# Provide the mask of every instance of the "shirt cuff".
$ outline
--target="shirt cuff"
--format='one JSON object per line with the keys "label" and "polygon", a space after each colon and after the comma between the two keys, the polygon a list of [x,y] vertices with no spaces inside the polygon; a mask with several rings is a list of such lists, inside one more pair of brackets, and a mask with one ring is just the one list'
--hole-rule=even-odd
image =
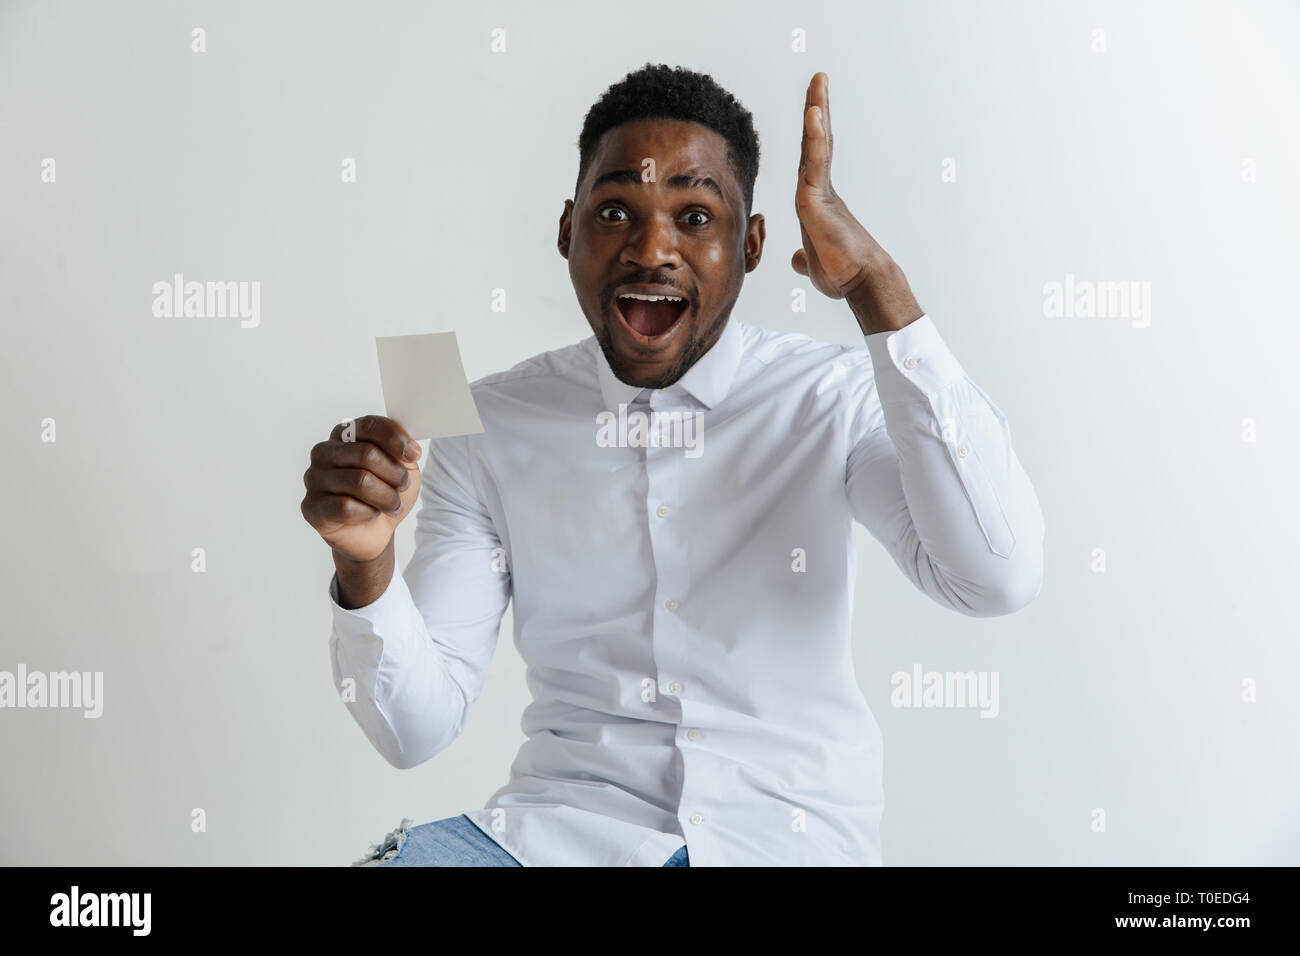
{"label": "shirt cuff", "polygon": [[392,577],[386,590],[371,604],[359,608],[349,609],[340,606],[337,571],[331,578],[328,589],[335,632],[341,636],[371,638],[378,634],[386,638],[402,633],[402,626],[413,603],[408,587],[403,576],[395,565]]}
{"label": "shirt cuff", "polygon": [[863,336],[871,356],[878,394],[882,404],[915,402],[919,399],[928,399],[967,376],[965,371],[946,345],[928,314],[924,314],[901,329],[884,331]]}

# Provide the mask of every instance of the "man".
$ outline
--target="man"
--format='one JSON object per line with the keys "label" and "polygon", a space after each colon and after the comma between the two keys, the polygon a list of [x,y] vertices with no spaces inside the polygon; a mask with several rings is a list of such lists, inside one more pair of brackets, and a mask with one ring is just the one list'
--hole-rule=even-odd
{"label": "man", "polygon": [[[533,700],[522,716],[525,741],[504,784],[482,810],[391,833],[367,861],[384,865],[879,865],[882,743],[852,667],[853,519],[865,525],[915,587],[948,608],[975,617],[1009,614],[1030,602],[1041,590],[1043,521],[1036,495],[1014,452],[1004,415],[962,369],[916,301],[901,270],[852,215],[830,183],[832,144],[827,75],[816,73],[807,91],[795,202],[803,237],[792,266],[826,296],[845,299],[865,338],[864,346],[827,345],[730,317],[745,275],[758,267],[765,239],[764,217],[751,212],[759,149],[750,113],[706,75],[648,64],[609,89],[585,118],[575,196],[564,204],[557,243],[594,336],[472,383],[485,433],[431,441],[422,474],[417,444],[391,419],[363,417],[313,448],[302,513],[334,551],[332,653],[336,686],[355,681],[349,709],[374,746],[396,767],[415,767],[452,743],[479,693],[509,599]],[[403,575],[394,573],[393,531],[420,497],[415,551]]]}

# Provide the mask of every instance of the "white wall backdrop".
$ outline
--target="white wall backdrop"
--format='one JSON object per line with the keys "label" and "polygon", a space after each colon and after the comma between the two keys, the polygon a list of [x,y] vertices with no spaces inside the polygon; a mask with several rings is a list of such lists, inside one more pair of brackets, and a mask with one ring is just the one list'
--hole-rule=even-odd
{"label": "white wall backdrop", "polygon": [[[333,691],[328,653],[330,553],[298,513],[308,452],[340,418],[382,410],[373,337],[455,329],[471,380],[589,335],[554,239],[563,200],[572,196],[580,122],[602,90],[648,60],[710,72],[754,112],[764,150],[755,207],[768,218],[768,249],[734,310],[742,321],[860,344],[848,306],[821,298],[788,265],[799,236],[792,203],[804,91],[815,70],[829,73],[837,192],[899,262],[958,359],[1003,410],[1047,516],[1047,579],[1038,601],[1010,618],[964,619],[917,593],[860,527],[855,672],[886,736],[884,850],[887,864],[1300,864],[1300,641],[1294,611],[1300,569],[1295,358],[1299,344],[1300,9],[1293,3],[791,2],[615,4],[4,2],[0,7],[0,435],[3,439],[0,670],[103,672],[102,716],[51,708],[0,708],[0,863],[347,865],[406,815],[422,823],[480,806],[507,777],[527,693],[507,613],[492,670],[462,738],[425,766],[398,772],[373,751]],[[260,321],[154,317],[152,285],[174,276],[261,283]],[[891,674],[922,669],[997,673],[999,712],[891,707]],[[1136,282],[1151,295],[1148,315],[1051,316],[1044,287],[1068,282]],[[808,312],[790,311],[795,287],[810,288]],[[401,564],[410,556],[412,519],[398,535]],[[507,312],[490,310],[495,288],[507,290]]]}

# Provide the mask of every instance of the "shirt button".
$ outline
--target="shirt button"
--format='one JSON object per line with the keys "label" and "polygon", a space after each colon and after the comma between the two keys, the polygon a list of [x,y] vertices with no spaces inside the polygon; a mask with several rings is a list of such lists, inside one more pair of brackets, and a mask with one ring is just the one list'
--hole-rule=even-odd
{"label": "shirt button", "polygon": [[698,740],[700,736],[701,732],[695,728],[691,728],[687,733],[688,739],[693,740]]}
{"label": "shirt button", "polygon": [[680,695],[683,689],[683,685],[679,682],[674,681],[669,684],[668,690],[671,694]]}
{"label": "shirt button", "polygon": [[376,636],[369,634],[363,635],[363,640],[367,643],[374,643],[376,640]]}
{"label": "shirt button", "polygon": [[904,367],[910,370],[916,368],[918,364],[917,359],[911,356],[905,358],[903,363]]}
{"label": "shirt button", "polygon": [[656,509],[656,513],[660,518],[664,518],[668,516],[670,509],[665,505],[661,505]]}
{"label": "shirt button", "polygon": [[959,458],[965,458],[968,454],[968,450],[967,446],[963,445],[957,449],[957,454]]}
{"label": "shirt button", "polygon": [[680,607],[679,602],[675,599],[668,599],[665,603],[666,609],[671,612],[676,610]]}
{"label": "shirt button", "polygon": [[698,813],[693,813],[690,818],[690,822],[694,825],[698,825],[702,824],[703,820],[703,816]]}

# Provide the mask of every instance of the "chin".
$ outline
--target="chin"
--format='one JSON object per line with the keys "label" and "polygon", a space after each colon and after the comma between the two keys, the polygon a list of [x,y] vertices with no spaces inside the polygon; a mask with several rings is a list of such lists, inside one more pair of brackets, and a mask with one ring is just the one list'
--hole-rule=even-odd
{"label": "chin", "polygon": [[643,352],[626,352],[623,347],[611,345],[609,334],[607,330],[598,340],[615,377],[626,384],[638,387],[659,389],[666,388],[677,381],[686,371],[685,355],[690,351],[677,347],[667,349],[657,354],[647,355]]}

